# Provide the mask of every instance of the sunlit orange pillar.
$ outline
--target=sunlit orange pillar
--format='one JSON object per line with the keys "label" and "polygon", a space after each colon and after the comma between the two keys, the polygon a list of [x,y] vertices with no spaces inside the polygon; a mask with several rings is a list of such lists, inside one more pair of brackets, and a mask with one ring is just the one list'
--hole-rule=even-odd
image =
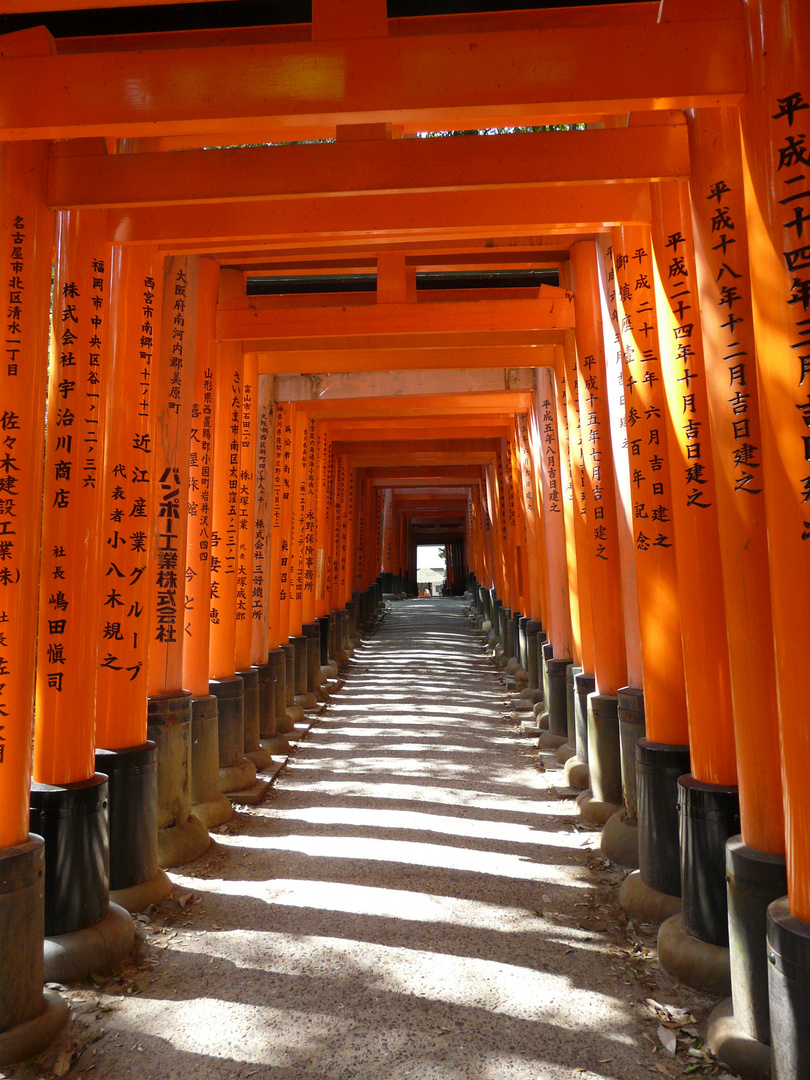
{"label": "sunlit orange pillar", "polygon": [[[506,440],[508,483],[510,498],[510,520],[512,535],[512,559],[515,577],[515,598],[512,613],[512,626],[507,648],[508,656],[507,670],[522,682],[526,680],[527,672],[521,662],[520,649],[520,624],[523,619],[525,639],[525,623],[529,594],[529,565],[527,553],[527,536],[518,421],[515,417]],[[459,553],[454,544],[450,544],[448,565],[450,584],[454,583],[458,570]]]}
{"label": "sunlit orange pillar", "polygon": [[255,501],[253,534],[251,539],[253,555],[252,587],[250,593],[251,629],[251,662],[259,671],[259,730],[262,747],[272,752],[285,752],[286,741],[277,729],[277,714],[286,708],[286,670],[282,680],[281,669],[282,657],[277,648],[270,645],[269,613],[270,609],[270,546],[273,485],[273,431],[274,411],[272,375],[259,374],[257,380],[257,425],[255,467]]}
{"label": "sunlit orange pillar", "polygon": [[148,734],[158,748],[158,851],[160,866],[179,865],[198,856],[210,842],[204,824],[191,813],[190,783],[192,706],[190,693],[183,685],[183,660],[185,640],[185,600],[189,482],[188,469],[196,346],[198,335],[199,258],[182,256],[164,260],[162,287],[163,294],[159,352],[152,379],[155,425],[153,468],[155,476],[155,498],[146,516],[155,547],[150,574],[151,583],[149,619],[150,645],[148,668]]}
{"label": "sunlit orange pillar", "polygon": [[319,520],[322,508],[319,504],[319,486],[318,482],[320,425],[312,415],[307,418],[306,457],[304,469],[305,499],[302,540],[303,589],[302,602],[302,631],[307,640],[307,669],[308,691],[320,700],[324,692],[320,689],[328,676],[321,670],[322,648],[321,641],[326,632],[326,625],[319,623],[316,598],[317,555]]}
{"label": "sunlit orange pillar", "polygon": [[728,943],[728,911],[724,868],[725,840],[739,832],[739,805],[724,594],[716,585],[723,580],[714,466],[700,316],[687,184],[670,182],[653,186],[653,258],[662,374],[668,412],[667,430],[689,730],[691,775],[679,778],[679,810],[681,817],[681,853],[684,899],[683,924],[689,934],[724,948]]}
{"label": "sunlit orange pillar", "polygon": [[[99,658],[97,620],[101,592],[117,604],[120,591],[101,566],[101,520],[106,403],[109,390],[109,343],[110,249],[104,212],[61,212],[58,217],[53,317],[53,349],[49,377],[42,522],[42,544],[31,828],[46,839],[45,932],[49,935],[84,929],[107,917],[109,898],[106,803],[108,792],[106,776],[95,773],[96,688]],[[86,847],[71,836],[77,800],[87,814],[86,826],[100,857],[88,857]],[[53,853],[64,843],[74,865],[50,863],[48,843]]]}
{"label": "sunlit orange pillar", "polygon": [[767,544],[758,385],[738,111],[701,110],[688,116],[693,173],[691,183],[697,282],[699,286],[720,537],[739,787],[741,834],[727,843],[729,921],[751,918],[745,882],[756,880],[759,911],[758,932],[730,932],[730,956],[734,1017],[748,1035],[766,1043],[770,1041],[765,939],[767,903],[783,896],[787,888],[784,860],[784,825]]}
{"label": "sunlit orange pillar", "polygon": [[[806,694],[803,674],[810,639],[806,619],[810,587],[810,361],[810,299],[808,241],[810,234],[810,154],[810,79],[807,62],[810,46],[810,9],[796,0],[752,0],[745,6],[749,51],[749,92],[741,108],[747,213],[759,381],[762,445],[785,810],[788,898],[770,906],[768,931],[773,1070],[776,1080],[805,1074],[810,1068],[810,1035],[806,1021],[810,975],[807,960],[810,937],[810,812],[806,793],[810,771],[810,752],[806,732]],[[791,956],[800,958],[795,968],[785,961]]]}
{"label": "sunlit orange pillar", "polygon": [[[619,689],[625,686],[627,676],[621,572],[604,351],[601,318],[596,244],[591,241],[573,245],[570,250],[572,279],[575,297],[578,401],[584,475],[588,569],[592,607],[595,687],[587,702],[588,754],[591,788],[596,802],[619,807],[623,801],[621,742],[619,728]],[[603,847],[612,843],[613,830],[623,836],[622,820],[617,818],[602,840]],[[605,821],[608,810],[600,807],[596,819]],[[631,758],[633,777],[636,766]]]}
{"label": "sunlit orange pillar", "polygon": [[268,660],[273,664],[276,679],[275,714],[277,736],[283,737],[292,730],[297,719],[302,719],[302,709],[294,704],[295,681],[294,660],[294,648],[289,642],[289,605],[290,583],[289,533],[291,523],[292,443],[293,408],[289,403],[275,403],[272,448],[272,484],[268,556]]}
{"label": "sunlit orange pillar", "polygon": [[[588,762],[587,735],[587,697],[595,691],[593,612],[588,554],[586,492],[586,473],[579,408],[579,379],[574,331],[566,331],[564,347],[557,351],[556,372],[560,432],[562,448],[566,454],[564,465],[570,485],[570,495],[565,504],[565,517],[569,572],[569,592],[576,592],[576,606],[571,602],[572,622],[576,608],[579,639],[579,652],[575,651],[573,657],[558,658],[573,663],[574,699],[574,721],[576,745],[576,761]],[[550,729],[560,737],[564,734],[562,717],[556,715]],[[549,651],[546,658],[546,675],[548,658],[554,654]]]}
{"label": "sunlit orange pillar", "polygon": [[56,1031],[66,1023],[69,1013],[57,992],[43,989],[43,896],[31,890],[30,883],[41,878],[45,859],[42,837],[29,833],[29,818],[41,528],[45,406],[47,389],[48,327],[55,216],[46,208],[47,144],[5,143],[0,151],[0,256],[3,260],[6,325],[0,369],[0,687],[0,888],[4,894],[0,917],[0,938],[4,943],[0,971],[0,1044],[10,1043],[23,1030],[35,1029],[37,1052],[50,1041],[50,1018],[61,1015]]}
{"label": "sunlit orange pillar", "polygon": [[96,758],[97,770],[109,776],[110,890],[134,890],[121,898],[134,911],[166,895],[172,886],[158,865],[157,747],[147,736],[147,679],[150,636],[150,607],[153,552],[148,518],[130,516],[153,506],[155,485],[154,458],[155,433],[152,382],[160,353],[163,258],[152,249],[115,249],[112,253],[111,327],[108,369],[112,388],[106,420],[107,437],[102,475],[102,576],[107,585],[97,617],[98,648]]}
{"label": "sunlit orange pillar", "polygon": [[[597,242],[597,264],[601,321],[605,366],[603,389],[607,406],[607,436],[615,485],[616,539],[622,590],[622,609],[628,686],[618,688],[624,802],[630,822],[637,821],[638,809],[636,778],[636,743],[645,736],[645,723],[639,607],[636,581],[633,504],[627,443],[624,383],[624,366],[615,293],[606,280],[609,273],[611,286],[614,280],[609,238],[602,235]],[[608,292],[613,301],[608,305]]]}
{"label": "sunlit orange pillar", "polygon": [[[244,356],[239,342],[218,342],[214,367],[214,436],[213,440],[211,585],[209,659],[209,692],[216,697],[218,706],[219,774],[220,788],[226,794],[238,794],[243,800],[252,798],[256,777],[256,766],[244,756],[244,710],[245,688],[242,677],[236,673],[236,655],[240,528],[240,464],[243,416]],[[242,275],[231,271],[220,271],[219,301],[224,302],[242,294]]]}
{"label": "sunlit orange pillar", "polygon": [[[649,265],[651,246],[649,230],[638,226],[613,230],[608,273],[608,306],[618,325],[624,407],[624,434],[629,464],[632,505],[632,520],[643,666],[643,684],[647,737],[638,743],[636,751],[639,810],[639,852],[641,883],[646,887],[670,896],[680,896],[677,800],[677,776],[688,771],[688,732],[681,638],[681,622],[666,433],[666,413],[660,367],[652,276]],[[618,354],[609,368],[618,376]]]}
{"label": "sunlit orange pillar", "polygon": [[272,676],[265,657],[262,663],[253,665],[253,642],[254,536],[256,511],[258,419],[258,355],[254,352],[246,352],[243,359],[243,379],[239,431],[239,458],[237,535],[235,673],[243,682],[244,756],[260,770],[273,763],[270,749],[261,745],[261,707],[269,708],[270,698],[268,683]]}
{"label": "sunlit orange pillar", "polygon": [[567,506],[571,503],[570,467],[567,456],[567,421],[562,390],[558,385],[554,369],[541,368],[535,370],[537,401],[537,440],[540,447],[540,472],[543,526],[547,556],[548,607],[544,614],[545,631],[556,655],[577,661],[579,657],[579,615],[576,590],[570,588],[572,571],[574,586],[576,565],[572,546],[569,550],[569,531],[566,527]]}
{"label": "sunlit orange pillar", "polygon": [[211,259],[201,259],[199,266],[195,335],[195,349],[188,459],[188,518],[187,522],[182,685],[191,695],[191,811],[208,829],[223,824],[233,816],[233,806],[220,790],[219,781],[218,699],[209,693],[208,662],[210,631],[210,574],[212,550],[212,478],[214,463],[214,375],[215,353],[214,330],[219,280],[219,266]]}

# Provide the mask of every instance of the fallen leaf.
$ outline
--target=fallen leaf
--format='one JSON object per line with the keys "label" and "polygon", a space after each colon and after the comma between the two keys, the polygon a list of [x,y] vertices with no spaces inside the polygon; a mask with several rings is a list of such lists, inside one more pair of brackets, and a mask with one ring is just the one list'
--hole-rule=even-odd
{"label": "fallen leaf", "polygon": [[70,1037],[63,1045],[60,1050],[53,1067],[53,1075],[56,1077],[64,1077],[70,1070],[78,1054],[74,1040]]}
{"label": "fallen leaf", "polygon": [[184,909],[186,905],[194,899],[192,892],[188,892],[183,894],[179,895],[175,898],[181,909]]}
{"label": "fallen leaf", "polygon": [[675,1054],[677,1046],[677,1039],[675,1033],[670,1029],[662,1024],[658,1024],[657,1033],[659,1039],[665,1048],[671,1055]]}

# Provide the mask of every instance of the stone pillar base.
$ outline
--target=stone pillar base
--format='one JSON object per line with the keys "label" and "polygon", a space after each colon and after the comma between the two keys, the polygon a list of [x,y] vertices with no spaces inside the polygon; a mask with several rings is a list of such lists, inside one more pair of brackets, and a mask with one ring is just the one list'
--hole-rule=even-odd
{"label": "stone pillar base", "polygon": [[47,937],[44,943],[44,977],[46,982],[70,983],[85,980],[92,974],[104,974],[110,972],[127,957],[133,946],[135,937],[134,924],[130,914],[117,904],[111,903],[106,917],[90,927],[57,936]]}
{"label": "stone pillar base", "polygon": [[576,756],[570,758],[565,762],[564,771],[565,782],[571,787],[583,791],[588,789],[590,781],[590,772],[588,764],[579,760]]}
{"label": "stone pillar base", "polygon": [[640,872],[636,870],[625,879],[619,891],[619,902],[627,914],[637,923],[651,923],[659,925],[674,915],[680,913],[682,905],[681,898],[658,891],[646,885],[642,879]]}
{"label": "stone pillar base", "polygon": [[158,862],[163,869],[183,865],[194,860],[204,853],[210,845],[211,839],[203,822],[191,813],[186,821],[166,828],[158,829]]}
{"label": "stone pillar base", "polygon": [[158,869],[154,875],[147,881],[131,886],[110,891],[110,902],[116,904],[132,914],[143,911],[151,905],[158,903],[170,894],[172,890],[172,883],[164,871]]}
{"label": "stone pillar base", "polygon": [[575,757],[576,749],[567,742],[559,747],[555,755],[555,762],[559,765],[564,766],[571,758]]}
{"label": "stone pillar base", "polygon": [[639,864],[638,853],[638,827],[636,823],[628,821],[624,810],[620,810],[608,819],[603,829],[600,840],[600,849],[603,855],[612,862],[631,869],[637,869]]}
{"label": "stone pillar base", "polygon": [[707,1027],[707,1042],[713,1054],[734,1072],[738,1074],[745,1080],[771,1080],[772,1074],[771,1047],[765,1043],[759,1042],[744,1031],[739,1022],[735,1019],[732,1002],[730,998],[720,1003],[710,1014]]}
{"label": "stone pillar base", "polygon": [[672,916],[660,925],[658,937],[658,953],[660,966],[669,975],[685,985],[714,994],[726,996],[731,993],[729,949],[702,941],[686,933],[682,913]]}
{"label": "stone pillar base", "polygon": [[586,790],[577,796],[575,802],[579,813],[582,818],[596,825],[605,825],[612,816],[620,811],[621,807],[616,804],[597,799],[591,790]]}
{"label": "stone pillar base", "polygon": [[208,830],[230,821],[234,816],[234,809],[228,798],[223,793],[219,792],[209,799],[192,805],[192,814],[200,820]]}
{"label": "stone pillar base", "polygon": [[44,989],[42,993],[43,1011],[37,1016],[10,1028],[0,1034],[0,1067],[14,1064],[38,1055],[50,1045],[65,1027],[69,1018],[69,1009],[65,1000],[54,990]]}

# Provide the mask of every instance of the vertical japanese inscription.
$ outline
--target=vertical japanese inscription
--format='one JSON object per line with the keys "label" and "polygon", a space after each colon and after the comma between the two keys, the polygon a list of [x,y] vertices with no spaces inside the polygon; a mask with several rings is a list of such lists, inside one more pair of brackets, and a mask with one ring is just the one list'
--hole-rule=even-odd
{"label": "vertical japanese inscription", "polygon": [[137,341],[123,343],[125,348],[132,348],[140,360],[138,409],[130,436],[132,452],[126,461],[117,460],[114,453],[109,455],[106,494],[107,519],[104,523],[105,581],[109,589],[103,600],[104,614],[99,665],[107,670],[120,673],[132,682],[141,675],[143,661],[140,657],[139,640],[146,603],[146,582],[141,582],[147,569],[148,533],[145,527],[151,471],[150,408],[155,280],[149,275],[142,282],[141,324],[137,331]]}
{"label": "vertical japanese inscription", "polygon": [[[785,299],[795,330],[795,340],[789,345],[795,359],[786,359],[786,366],[794,370],[797,389],[796,409],[798,422],[796,448],[803,462],[810,462],[810,392],[805,393],[810,372],[810,257],[810,148],[807,144],[807,134],[794,128],[794,123],[810,124],[810,105],[801,90],[796,90],[776,100],[776,110],[771,116],[781,136],[781,145],[774,139],[776,150],[776,172],[782,186],[779,204],[785,208],[785,218],[782,222],[786,243],[782,255],[785,261],[788,282]],[[799,492],[802,503],[810,502],[810,473],[799,478]],[[802,541],[810,540],[810,520],[803,520]]]}
{"label": "vertical japanese inscription", "polygon": [[[620,326],[624,366],[622,375],[623,381],[633,504],[633,528],[636,550],[642,552],[657,547],[672,547],[672,518],[663,412],[663,394],[660,359],[657,353],[657,326],[653,295],[651,256],[646,246],[639,246],[630,251],[614,251],[617,296],[621,313]],[[700,429],[695,428],[690,438],[696,439]]]}

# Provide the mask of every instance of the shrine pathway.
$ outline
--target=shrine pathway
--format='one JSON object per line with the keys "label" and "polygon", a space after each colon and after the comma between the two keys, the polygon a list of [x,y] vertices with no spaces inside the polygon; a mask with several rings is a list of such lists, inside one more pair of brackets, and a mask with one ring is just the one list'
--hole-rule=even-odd
{"label": "shrine pathway", "polygon": [[[111,1080],[499,1080],[637,1080],[645,1076],[682,1076],[688,1061],[670,1057],[661,1045],[645,997],[684,1006],[685,994],[656,969],[653,928],[626,928],[614,898],[622,874],[598,853],[598,834],[581,824],[559,767],[520,736],[505,685],[468,620],[462,600],[437,598],[393,603],[380,628],[358,648],[337,691],[293,753],[264,805],[240,811],[205,857],[172,875],[175,896],[141,919],[139,958],[117,976],[68,991],[74,1015],[66,1040],[39,1061],[8,1071],[25,1080],[53,1075],[72,1062],[71,1075]],[[691,994],[685,1005],[704,1016],[712,1002]]]}

